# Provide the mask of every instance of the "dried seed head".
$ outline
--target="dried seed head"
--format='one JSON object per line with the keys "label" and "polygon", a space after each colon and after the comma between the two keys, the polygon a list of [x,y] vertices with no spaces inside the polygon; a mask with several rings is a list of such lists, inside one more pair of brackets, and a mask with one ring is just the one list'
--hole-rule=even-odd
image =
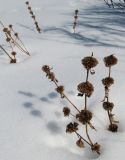
{"label": "dried seed head", "polygon": [[41,69],[42,69],[42,71],[48,74],[50,71],[51,70],[49,66],[48,65],[44,65]]}
{"label": "dried seed head", "polygon": [[103,102],[103,108],[108,111],[112,111],[112,110],[114,106],[115,105],[111,102]]}
{"label": "dried seed head", "polygon": [[29,5],[29,3],[30,2],[26,1],[26,5]]}
{"label": "dried seed head", "polygon": [[98,65],[98,60],[95,58],[91,56],[87,57],[86,57],[82,59],[82,63],[84,67],[88,70],[89,70],[94,67],[96,67],[97,63]]}
{"label": "dried seed head", "polygon": [[7,32],[8,30],[8,28],[4,28],[3,31],[3,32]]}
{"label": "dried seed head", "polygon": [[80,113],[76,115],[76,117],[80,123],[81,122],[83,124],[89,123],[92,118],[92,113],[88,110],[81,110],[81,112]]}
{"label": "dried seed head", "polygon": [[103,79],[102,78],[102,83],[105,87],[109,87],[114,84],[114,79],[111,77],[107,77]]}
{"label": "dried seed head", "polygon": [[10,53],[14,56],[16,55],[16,52],[15,53],[14,51]]}
{"label": "dried seed head", "polygon": [[108,130],[113,132],[117,132],[118,128],[118,125],[116,124],[110,124]]}
{"label": "dried seed head", "polygon": [[74,22],[75,27],[77,23],[78,22]]}
{"label": "dried seed head", "polygon": [[28,9],[31,11],[31,7],[29,5]]}
{"label": "dried seed head", "polygon": [[69,123],[66,128],[66,132],[71,133],[76,132],[78,129],[78,123],[74,122],[75,123]]}
{"label": "dried seed head", "polygon": [[41,32],[41,30],[38,26],[37,30],[40,34]]}
{"label": "dried seed head", "polygon": [[33,15],[33,11],[28,12],[32,15]]}
{"label": "dried seed head", "polygon": [[18,33],[14,33],[15,36],[18,37]]}
{"label": "dried seed head", "polygon": [[34,15],[32,17],[35,21],[35,15]]}
{"label": "dried seed head", "polygon": [[75,19],[79,18],[77,17],[79,16],[74,16]]}
{"label": "dried seed head", "polygon": [[94,90],[94,89],[93,85],[89,82],[88,81],[86,82],[80,83],[77,87],[78,91],[83,94],[86,94],[86,96],[90,97],[92,94]]}
{"label": "dried seed head", "polygon": [[34,24],[38,26],[38,22],[37,21],[33,22],[36,23]]}
{"label": "dried seed head", "polygon": [[62,95],[63,95],[64,90],[64,86],[58,86],[56,89],[56,91]]}
{"label": "dried seed head", "polygon": [[96,151],[98,154],[100,152],[100,148],[101,146],[97,143],[93,144],[91,147],[92,151]]}
{"label": "dried seed head", "polygon": [[12,29],[13,25],[12,26],[10,23],[9,28]]}
{"label": "dried seed head", "polygon": [[9,42],[12,40],[10,38],[6,38],[6,41]]}
{"label": "dried seed head", "polygon": [[77,15],[79,11],[80,10],[75,10],[75,14]]}
{"label": "dried seed head", "polygon": [[70,109],[68,107],[64,107],[63,110],[64,116],[69,116],[70,112]]}
{"label": "dried seed head", "polygon": [[84,148],[84,146],[85,148],[84,143],[81,139],[81,137],[77,142],[76,140],[76,145],[81,148]]}
{"label": "dried seed head", "polygon": [[10,63],[16,63],[16,59],[12,59],[11,58]]}
{"label": "dried seed head", "polygon": [[50,81],[55,81],[56,80],[55,75],[53,72],[50,72],[47,76],[48,76],[48,79],[52,80]]}
{"label": "dried seed head", "polygon": [[106,67],[110,67],[116,64],[117,64],[118,59],[113,55],[109,55],[111,56],[108,56],[104,58],[104,62]]}

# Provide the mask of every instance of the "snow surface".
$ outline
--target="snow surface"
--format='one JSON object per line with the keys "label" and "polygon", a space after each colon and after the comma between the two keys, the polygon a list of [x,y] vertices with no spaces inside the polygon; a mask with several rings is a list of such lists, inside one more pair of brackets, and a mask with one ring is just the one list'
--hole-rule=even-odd
{"label": "snow surface", "polygon": [[[10,65],[7,57],[0,52],[0,137],[0,160],[66,160],[64,159],[73,160],[123,160],[125,156],[124,147],[125,149],[125,134],[124,93],[125,89],[124,80],[125,68],[124,70],[125,57],[124,53],[125,43],[125,31],[124,10],[110,9],[100,0],[95,0],[91,1],[85,0],[40,0],[30,1],[31,4],[39,22],[43,30],[42,34],[38,34],[35,30],[32,20],[29,16],[26,8],[25,1],[9,0],[0,1],[0,18],[4,23],[6,25],[13,24],[16,31],[18,31],[23,41],[31,54],[30,58],[26,56],[18,56],[18,63]],[[69,105],[65,100],[61,100],[55,91],[55,86],[47,80],[45,76],[41,71],[42,65],[47,64],[53,67],[60,84],[65,85],[66,92],[70,99],[82,109],[83,103],[83,99],[77,97],[77,85],[81,82],[85,80],[86,73],[81,64],[81,59],[85,56],[91,55],[92,50],[94,53],[95,57],[97,57],[100,63],[96,68],[96,74],[90,77],[90,81],[95,85],[95,91],[89,102],[89,108],[94,114],[93,122],[98,131],[96,132],[90,129],[90,134],[94,142],[98,141],[101,145],[101,154],[98,158],[97,154],[92,154],[87,144],[85,149],[79,149],[75,144],[77,137],[74,135],[70,135],[65,133],[66,124],[72,119],[64,118],[62,113],[62,109],[65,105]],[[115,85],[111,88],[110,97],[115,104],[114,114],[116,113],[116,118],[120,121],[118,133],[111,133],[106,130],[108,126],[108,118],[106,112],[103,110],[101,102],[104,96],[104,91],[100,80],[107,75],[107,71],[103,63],[103,57],[115,53],[119,60],[118,66],[113,67],[112,75],[115,79]],[[76,35],[73,34],[72,27],[74,11],[76,9],[80,10]],[[5,43],[2,32],[0,38],[1,44]],[[80,134],[84,134],[83,129]]]}

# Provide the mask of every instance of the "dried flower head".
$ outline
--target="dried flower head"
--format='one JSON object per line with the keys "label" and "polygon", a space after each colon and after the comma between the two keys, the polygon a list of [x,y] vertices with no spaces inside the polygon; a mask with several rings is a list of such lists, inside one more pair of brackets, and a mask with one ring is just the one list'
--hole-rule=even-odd
{"label": "dried flower head", "polygon": [[116,64],[117,64],[118,59],[113,55],[109,55],[111,56],[108,56],[104,58],[104,62],[106,67],[110,67]]}
{"label": "dried flower head", "polygon": [[77,88],[80,93],[85,94],[86,94],[86,96],[90,97],[92,94],[94,90],[94,87],[93,86],[90,82],[86,81],[88,82],[83,82],[78,85]]}
{"label": "dried flower head", "polygon": [[50,79],[51,81],[55,81],[56,80],[55,75],[53,72],[51,72],[47,75],[48,79]]}
{"label": "dried flower head", "polygon": [[111,102],[103,102],[103,108],[108,111],[112,111],[112,110],[114,106],[115,105]]}
{"label": "dried flower head", "polygon": [[114,84],[114,79],[111,77],[107,77],[103,79],[102,80],[102,84],[107,87],[109,87]]}
{"label": "dried flower head", "polygon": [[75,14],[77,15],[79,11],[80,10],[75,10]]}
{"label": "dried flower head", "polygon": [[92,56],[88,56],[90,57],[86,57],[82,59],[82,63],[84,67],[88,70],[89,70],[94,67],[96,67],[97,63],[98,65],[98,60]]}
{"label": "dried flower head", "polygon": [[100,148],[101,146],[97,143],[93,144],[91,147],[92,151],[97,151],[95,152],[100,153]]}
{"label": "dried flower head", "polygon": [[49,66],[48,65],[44,65],[41,69],[42,69],[42,71],[46,73],[50,73],[50,69],[51,70]]}
{"label": "dried flower head", "polygon": [[3,31],[3,32],[7,32],[8,30],[8,28],[4,28]]}
{"label": "dried flower head", "polygon": [[10,23],[9,28],[12,29],[13,25],[12,26]]}
{"label": "dried flower head", "polygon": [[85,148],[84,143],[81,139],[80,137],[79,140],[76,141],[76,145],[81,148],[84,148],[84,146]]}
{"label": "dried flower head", "polygon": [[30,2],[26,1],[26,4],[29,5],[29,3]]}
{"label": "dried flower head", "polygon": [[70,112],[70,109],[68,107],[64,107],[63,110],[64,116],[69,116]]}
{"label": "dried flower head", "polygon": [[78,123],[74,122],[75,123],[69,123],[66,128],[66,132],[71,133],[76,132],[78,129]]}
{"label": "dried flower head", "polygon": [[88,110],[81,110],[81,112],[76,115],[76,117],[80,123],[81,122],[83,124],[89,123],[92,118],[92,113]]}
{"label": "dried flower head", "polygon": [[56,89],[56,90],[61,96],[61,98],[64,98],[64,86],[58,86]]}
{"label": "dried flower head", "polygon": [[12,59],[11,58],[10,63],[16,63],[16,59]]}
{"label": "dried flower head", "polygon": [[110,124],[108,130],[113,132],[117,132],[118,128],[118,125],[116,124]]}
{"label": "dried flower head", "polygon": [[11,39],[7,37],[6,40],[8,42],[12,41],[11,40]]}
{"label": "dried flower head", "polygon": [[16,55],[16,52],[15,53],[14,51],[10,53],[14,56]]}

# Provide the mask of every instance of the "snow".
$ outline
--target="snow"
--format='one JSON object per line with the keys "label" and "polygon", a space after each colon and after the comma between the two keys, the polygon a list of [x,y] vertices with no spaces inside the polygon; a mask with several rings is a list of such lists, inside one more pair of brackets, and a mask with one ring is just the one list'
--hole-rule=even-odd
{"label": "snow", "polygon": [[[19,34],[24,43],[31,54],[30,58],[24,55],[18,55],[18,64],[9,64],[8,58],[0,52],[0,137],[0,160],[62,160],[66,159],[73,160],[79,159],[80,160],[117,160],[123,160],[125,156],[124,147],[125,149],[125,132],[124,99],[124,93],[125,89],[123,76],[125,72],[124,67],[125,56],[124,53],[125,34],[124,21],[124,11],[116,9],[109,9],[102,1],[98,0],[91,1],[85,0],[53,0],[49,1],[45,0],[31,0],[30,3],[43,31],[40,35],[35,30],[35,28],[26,8],[25,1],[9,0],[1,0],[0,11],[1,19],[5,25],[13,24],[15,29]],[[83,99],[77,97],[77,85],[81,82],[85,80],[86,73],[81,64],[81,59],[86,56],[91,55],[91,52],[94,52],[94,56],[97,57],[100,63],[95,69],[96,74],[90,77],[90,81],[95,85],[95,91],[89,102],[89,108],[94,114],[93,122],[98,131],[96,132],[90,129],[90,134],[94,142],[98,141],[101,145],[101,155],[99,156],[91,152],[89,146],[86,145],[86,149],[79,149],[75,144],[77,137],[74,135],[65,134],[65,126],[72,120],[63,117],[62,110],[65,105],[69,105],[65,100],[61,100],[59,95],[55,91],[55,86],[48,81],[41,69],[44,64],[48,64],[53,67],[53,69],[60,83],[65,86],[66,92],[70,99],[82,109],[83,103]],[[108,123],[108,118],[106,112],[103,110],[101,101],[104,96],[104,92],[101,79],[107,75],[107,71],[103,63],[103,57],[111,54],[115,54],[118,58],[120,62],[112,69],[112,75],[115,79],[115,85],[111,87],[110,98],[115,104],[114,114],[116,112],[116,118],[120,121],[118,133],[111,133],[106,130]],[[74,36],[72,29],[73,17],[75,9],[79,9],[80,12],[76,32],[77,32]],[[1,33],[1,44],[5,44],[3,33]],[[82,129],[80,133],[84,133]]]}

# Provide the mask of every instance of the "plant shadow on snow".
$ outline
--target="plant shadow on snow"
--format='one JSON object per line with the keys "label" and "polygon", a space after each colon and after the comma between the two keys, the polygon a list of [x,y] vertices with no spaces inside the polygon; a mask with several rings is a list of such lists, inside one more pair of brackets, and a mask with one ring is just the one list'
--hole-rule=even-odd
{"label": "plant shadow on snow", "polygon": [[52,134],[57,135],[55,134],[60,134],[62,131],[62,129],[57,122],[53,121],[49,122],[48,121],[47,128],[50,132]]}

